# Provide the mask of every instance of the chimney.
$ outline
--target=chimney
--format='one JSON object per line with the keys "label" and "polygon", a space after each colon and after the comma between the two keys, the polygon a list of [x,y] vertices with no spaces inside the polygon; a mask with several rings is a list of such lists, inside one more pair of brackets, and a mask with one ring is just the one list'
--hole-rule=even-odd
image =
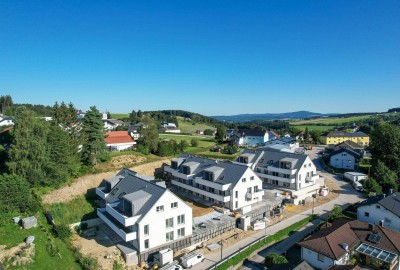
{"label": "chimney", "polygon": [[348,251],[349,247],[347,243],[342,243],[341,246],[345,251]]}
{"label": "chimney", "polygon": [[379,222],[379,226],[384,227],[384,220],[380,220]]}
{"label": "chimney", "polygon": [[374,224],[370,223],[368,225],[369,230],[373,232],[375,228],[374,229]]}

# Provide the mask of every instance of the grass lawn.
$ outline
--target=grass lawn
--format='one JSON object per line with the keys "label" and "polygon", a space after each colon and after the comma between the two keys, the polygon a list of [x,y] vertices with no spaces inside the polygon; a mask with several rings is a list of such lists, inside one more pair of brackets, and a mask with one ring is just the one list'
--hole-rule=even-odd
{"label": "grass lawn", "polygon": [[322,124],[329,125],[339,125],[344,123],[357,122],[357,121],[366,119],[371,117],[374,115],[365,115],[361,116],[358,116],[342,118],[338,117],[321,118],[311,119],[309,120],[291,121],[290,124],[295,126],[302,125]]}
{"label": "grass lawn", "polygon": [[129,114],[125,113],[111,113],[111,118],[114,119],[118,119],[129,118]]}
{"label": "grass lawn", "polygon": [[179,128],[180,129],[182,133],[192,133],[192,134],[196,132],[196,130],[203,130],[208,129],[215,130],[216,128],[212,126],[206,124],[200,123],[195,123],[195,125],[194,126],[192,121],[184,121],[184,118],[182,117],[176,117],[178,118],[178,122]]}
{"label": "grass lawn", "polygon": [[89,189],[85,195],[86,196],[79,196],[72,200],[67,202],[62,203],[58,203],[48,206],[48,210],[52,213],[54,220],[56,224],[63,223],[70,224],[79,222],[85,220],[92,219],[97,217],[96,210],[97,206],[94,201],[94,200],[98,199],[95,193],[95,189]]}
{"label": "grass lawn", "polygon": [[[42,231],[39,227],[33,228],[26,230],[22,229],[17,225],[11,223],[0,226],[0,245],[6,245],[8,249],[24,241],[27,236],[35,235],[34,245],[35,243],[35,253],[34,262],[24,267],[11,267],[6,269],[30,269],[34,270],[51,269],[58,269],[77,270],[82,268],[76,263],[72,253],[67,247],[65,243],[59,239],[55,238],[51,235],[51,227],[45,223],[44,217],[39,217],[39,224],[45,225],[46,232]],[[59,256],[51,257],[46,250],[46,245],[48,242],[48,235],[53,238],[59,250],[61,258]]]}
{"label": "grass lawn", "polygon": [[291,125],[294,127],[301,130],[305,131],[306,126],[307,127],[309,131],[315,130],[322,131],[327,131],[335,128],[337,126],[325,126],[309,125]]}

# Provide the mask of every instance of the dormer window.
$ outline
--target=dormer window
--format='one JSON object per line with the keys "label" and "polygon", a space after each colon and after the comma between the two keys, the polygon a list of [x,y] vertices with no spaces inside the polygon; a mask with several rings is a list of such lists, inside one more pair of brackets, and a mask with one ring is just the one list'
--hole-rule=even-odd
{"label": "dormer window", "polygon": [[174,169],[177,169],[178,167],[178,163],[176,161],[172,161],[171,163],[171,167]]}
{"label": "dormer window", "polygon": [[119,188],[114,188],[111,193],[112,196],[115,195],[116,192],[118,192]]}
{"label": "dormer window", "polygon": [[190,167],[186,166],[182,166],[182,173],[188,175],[192,174],[191,173]]}
{"label": "dormer window", "polygon": [[206,171],[204,171],[204,179],[210,181],[214,181],[214,177],[213,173]]}
{"label": "dormer window", "polygon": [[275,162],[273,160],[269,160],[268,163],[270,165],[271,165]]}

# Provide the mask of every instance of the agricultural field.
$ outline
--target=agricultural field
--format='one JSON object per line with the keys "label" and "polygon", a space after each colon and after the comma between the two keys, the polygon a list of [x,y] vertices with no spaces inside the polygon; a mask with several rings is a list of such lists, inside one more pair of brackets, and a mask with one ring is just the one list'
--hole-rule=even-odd
{"label": "agricultural field", "polygon": [[215,130],[216,128],[212,126],[206,124],[200,123],[195,123],[195,125],[194,126],[192,121],[184,121],[184,118],[182,117],[176,117],[178,118],[178,122],[179,128],[180,129],[182,133],[192,133],[190,134],[196,133],[196,130],[203,130],[208,129]]}
{"label": "agricultural field", "polygon": [[127,113],[111,113],[111,118],[114,119],[120,119],[129,118],[129,114]]}
{"label": "agricultural field", "polygon": [[337,126],[330,125],[326,126],[308,125],[296,125],[292,126],[303,131],[305,131],[305,128],[308,128],[309,131],[315,130],[323,132],[326,131],[330,130],[335,128]]}
{"label": "agricultural field", "polygon": [[289,123],[294,126],[303,125],[323,124],[324,125],[340,125],[346,123],[350,123],[355,122],[367,119],[374,115],[364,115],[362,116],[357,116],[344,118],[342,117],[319,118],[307,120],[293,121]]}

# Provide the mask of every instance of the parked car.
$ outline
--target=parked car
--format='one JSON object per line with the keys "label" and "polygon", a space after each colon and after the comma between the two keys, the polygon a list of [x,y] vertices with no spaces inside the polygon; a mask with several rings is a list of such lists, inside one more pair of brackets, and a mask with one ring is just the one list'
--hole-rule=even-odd
{"label": "parked car", "polygon": [[185,255],[181,258],[181,262],[182,266],[186,268],[190,268],[195,265],[203,261],[204,261],[204,256],[201,254],[195,251],[193,252],[191,252]]}

